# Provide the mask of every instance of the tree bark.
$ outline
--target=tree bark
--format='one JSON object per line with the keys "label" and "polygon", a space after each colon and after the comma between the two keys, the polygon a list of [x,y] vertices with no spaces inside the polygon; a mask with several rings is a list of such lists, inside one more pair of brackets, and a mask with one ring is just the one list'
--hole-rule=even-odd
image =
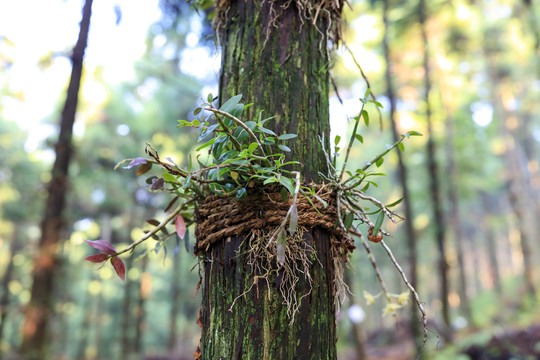
{"label": "tree bark", "polygon": [[[354,322],[351,318],[352,333],[355,351],[356,360],[368,360],[366,345],[366,338],[364,330],[361,322]],[[353,270],[347,268],[344,272],[344,280],[352,294],[354,290],[355,285],[351,278],[350,272]],[[353,296],[349,297],[350,307],[356,304],[356,300]]]}
{"label": "tree bark", "polygon": [[[404,214],[407,221],[405,221],[405,232],[407,241],[408,253],[408,265],[409,269],[408,274],[409,280],[412,286],[417,289],[417,269],[416,238],[413,223],[414,218],[411,201],[409,194],[408,172],[401,151],[397,151],[398,161],[398,168],[397,173],[402,190]],[[383,46],[385,62],[386,63],[385,74],[386,90],[390,105],[389,111],[390,119],[394,141],[398,141],[400,137],[397,126],[395,117],[396,109],[396,97],[392,80],[392,63],[389,42],[389,23],[388,18],[389,4],[389,0],[384,0],[383,9],[383,21],[384,25]],[[420,315],[416,306],[411,306],[410,320],[409,325],[418,350],[422,347],[422,326],[420,320]]]}
{"label": "tree bark", "polygon": [[139,285],[139,289],[137,305],[135,309],[135,333],[133,350],[136,355],[141,355],[144,350],[144,346],[143,341],[146,324],[145,319],[145,304],[148,294],[147,290],[145,289],[146,283],[145,285],[146,278],[150,275],[146,272],[148,263],[148,256],[141,258],[141,275]]}
{"label": "tree bark", "polygon": [[23,330],[23,340],[20,351],[27,359],[46,359],[47,332],[49,320],[53,312],[52,305],[52,295],[57,263],[57,248],[64,226],[62,216],[65,205],[65,200],[68,183],[68,170],[72,153],[72,134],[82,74],[84,53],[86,48],[91,14],[92,0],[86,0],[82,13],[79,36],[71,57],[72,65],[72,70],[65,103],[61,118],[59,137],[55,148],[56,152],[56,157],[51,174],[51,180],[48,186],[48,196],[44,215],[41,226],[41,236],[37,255],[34,261],[33,280],[30,302],[26,310],[26,315]]}
{"label": "tree bark", "polygon": [[[298,139],[292,146],[292,159],[301,162],[298,167],[306,182],[319,180],[318,172],[326,169],[324,154],[318,136],[324,135],[328,140],[329,129],[327,32],[323,16],[317,18],[315,27],[312,20],[303,18],[296,2],[241,0],[230,1],[222,27],[223,60],[220,82],[220,103],[237,94],[243,94],[244,101],[255,104],[242,115],[245,121],[256,120],[261,110],[264,118],[274,116],[274,131],[279,134],[296,132]],[[201,315],[202,333],[200,347],[201,359],[336,359],[336,325],[334,295],[334,266],[329,235],[316,227],[303,233],[304,242],[315,249],[318,261],[314,261],[310,269],[311,283],[301,273],[295,288],[300,304],[298,311],[293,318],[287,315],[287,308],[279,291],[281,272],[275,273],[267,280],[255,280],[246,252],[249,248],[249,243],[244,236],[231,238],[215,244],[201,255],[204,260],[204,274]],[[313,0],[304,2],[314,4]]]}
{"label": "tree bark", "polygon": [[14,221],[14,227],[11,241],[10,246],[10,256],[8,264],[4,272],[3,277],[1,283],[2,295],[0,299],[0,345],[4,338],[4,331],[8,314],[9,312],[8,310],[10,306],[10,297],[9,284],[13,278],[14,268],[13,257],[17,252],[20,247],[20,240],[19,238],[22,224]]}
{"label": "tree bark", "polygon": [[171,284],[171,294],[169,320],[169,328],[168,351],[170,354],[174,353],[177,342],[177,329],[179,309],[180,302],[179,299],[180,292],[179,285],[179,281],[181,281],[180,272],[180,255],[178,254],[172,257],[173,267],[172,271]]}
{"label": "tree bark", "polygon": [[454,239],[456,249],[458,268],[458,289],[460,300],[460,304],[461,310],[470,324],[473,321],[467,288],[468,279],[466,275],[464,243],[465,241],[460,215],[459,208],[458,183],[459,175],[456,165],[455,156],[455,146],[454,142],[455,136],[455,131],[454,120],[451,116],[452,110],[447,111],[447,117],[445,121],[446,135],[447,172],[449,183],[448,182],[449,215],[451,227],[453,231]]}
{"label": "tree bark", "polygon": [[430,183],[430,192],[433,211],[433,218],[435,230],[435,234],[439,256],[440,294],[440,298],[442,305],[442,315],[444,323],[443,336],[448,343],[452,340],[452,332],[450,322],[450,312],[448,298],[449,294],[448,265],[446,257],[445,230],[445,224],[442,211],[439,184],[438,170],[435,157],[436,149],[431,120],[431,110],[429,98],[431,89],[430,70],[430,58],[426,25],[427,18],[426,14],[427,10],[425,0],[420,0],[419,13],[419,19],[421,27],[421,33],[424,51],[424,59],[423,63],[424,71],[424,96],[428,137],[427,144],[427,161]]}

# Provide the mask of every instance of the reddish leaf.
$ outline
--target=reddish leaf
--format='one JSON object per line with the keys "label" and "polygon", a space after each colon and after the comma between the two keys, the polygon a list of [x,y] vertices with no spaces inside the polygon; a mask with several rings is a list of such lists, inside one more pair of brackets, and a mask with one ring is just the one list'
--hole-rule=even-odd
{"label": "reddish leaf", "polygon": [[85,260],[96,263],[100,263],[108,259],[109,257],[110,256],[104,253],[101,253],[99,254],[88,256],[83,260]]}
{"label": "reddish leaf", "polygon": [[111,263],[113,266],[117,274],[123,282],[125,278],[125,267],[123,261],[118,257],[114,257],[112,258],[111,259]]}
{"label": "reddish leaf", "polygon": [[101,251],[103,253],[111,255],[115,255],[116,254],[116,250],[109,242],[102,240],[91,241],[89,240],[85,240],[90,246]]}
{"label": "reddish leaf", "polygon": [[186,231],[186,226],[185,221],[181,214],[178,214],[175,218],[175,225],[176,231],[179,237],[182,239],[184,238]]}

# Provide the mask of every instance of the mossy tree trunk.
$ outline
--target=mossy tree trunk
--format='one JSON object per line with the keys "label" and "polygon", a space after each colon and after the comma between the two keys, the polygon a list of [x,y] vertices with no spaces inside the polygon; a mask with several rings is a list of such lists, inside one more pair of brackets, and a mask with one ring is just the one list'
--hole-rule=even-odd
{"label": "mossy tree trunk", "polygon": [[[314,14],[307,14],[308,20],[298,7],[316,5],[314,0],[280,1],[239,0],[226,2],[228,7],[222,19],[221,34],[223,57],[220,85],[220,103],[234,95],[242,93],[244,102],[255,104],[244,113],[244,120],[256,120],[261,110],[263,119],[274,115],[274,131],[279,134],[294,133],[298,135],[297,141],[291,144],[290,158],[297,161],[305,182],[319,181],[319,171],[326,171],[324,154],[318,137],[324,135],[328,140],[329,130],[327,32],[327,19],[320,15],[313,26]],[[295,289],[300,305],[294,318],[287,315],[287,308],[279,291],[281,272],[276,269],[268,280],[254,278],[252,268],[245,253],[250,243],[243,237],[235,237],[215,244],[201,255],[204,260],[203,302],[200,317],[202,329],[201,346],[201,359],[336,359],[336,325],[334,295],[334,261],[331,255],[330,236],[319,228],[306,230],[303,235],[304,242],[314,248],[318,259],[310,266],[311,284],[301,273]]]}

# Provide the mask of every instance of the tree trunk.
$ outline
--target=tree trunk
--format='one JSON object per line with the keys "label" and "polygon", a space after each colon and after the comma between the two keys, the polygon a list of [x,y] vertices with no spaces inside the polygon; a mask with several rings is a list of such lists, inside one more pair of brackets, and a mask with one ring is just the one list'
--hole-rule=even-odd
{"label": "tree trunk", "polygon": [[41,237],[37,256],[34,261],[33,278],[30,302],[26,310],[26,316],[23,328],[23,341],[21,347],[21,353],[28,359],[46,359],[47,332],[49,319],[53,313],[52,304],[52,296],[57,259],[57,248],[64,227],[62,216],[65,205],[65,199],[68,182],[68,170],[72,152],[72,134],[83,67],[83,60],[86,47],[90,21],[92,0],[86,0],[83,10],[79,36],[71,57],[72,63],[72,70],[65,103],[61,118],[59,137],[55,148],[56,152],[56,157],[51,174],[51,180],[48,186],[48,196],[41,226]]}
{"label": "tree trunk", "polygon": [[[298,10],[298,4],[315,7],[315,0],[286,2],[278,1],[239,0],[227,2],[228,9],[223,11],[222,32],[223,58],[220,82],[220,103],[237,94],[243,94],[244,101],[255,104],[242,115],[245,121],[256,120],[262,110],[263,118],[275,115],[274,130],[277,134],[296,133],[299,139],[292,146],[292,159],[300,162],[305,182],[318,181],[318,172],[327,169],[318,136],[324,135],[328,139],[329,130],[327,33],[319,30],[327,28],[326,10],[322,9],[316,21],[317,29],[313,24],[314,12],[309,20],[304,17],[306,9]],[[334,260],[331,255],[330,236],[319,228],[304,231],[303,242],[315,249],[318,260],[313,262],[310,268],[311,284],[302,273],[295,287],[299,308],[293,317],[287,314],[287,307],[279,290],[282,273],[274,274],[267,280],[255,279],[246,252],[250,247],[246,235],[221,241],[199,254],[204,260],[204,274],[201,316],[202,335],[200,345],[201,359],[336,359],[336,325],[334,295]]]}
{"label": "tree trunk", "polygon": [[[361,322],[356,322],[351,319],[352,333],[355,351],[356,360],[368,360],[366,345],[366,338],[364,330]],[[344,280],[348,287],[350,292],[354,294],[354,288],[355,286],[352,280],[350,275],[351,269],[346,269],[344,272]],[[356,299],[352,296],[348,298],[350,303],[349,308],[356,304]]]}
{"label": "tree trunk", "polygon": [[[405,232],[407,241],[408,255],[408,263],[409,269],[408,274],[409,280],[412,286],[417,289],[417,271],[416,238],[413,226],[413,221],[414,217],[410,198],[407,171],[402,152],[397,150],[398,162],[398,168],[397,173],[402,190],[404,214],[407,221],[405,221]],[[385,74],[385,78],[387,93],[390,105],[389,113],[394,141],[398,141],[400,138],[395,118],[396,108],[396,97],[392,80],[392,63],[389,42],[389,24],[388,20],[389,0],[384,0],[383,9],[383,21],[384,25],[383,46],[386,65]],[[411,333],[416,342],[417,350],[421,349],[422,343],[422,326],[420,320],[420,314],[416,306],[411,306],[410,323]]]}
{"label": "tree trunk", "polygon": [[464,316],[471,324],[473,319],[469,302],[469,297],[467,293],[467,287],[468,279],[466,275],[466,271],[464,255],[464,244],[465,240],[459,210],[458,181],[459,176],[455,161],[455,143],[454,145],[455,133],[454,120],[451,116],[452,110],[447,110],[447,117],[445,121],[446,135],[447,173],[449,182],[448,187],[448,195],[450,208],[449,213],[450,222],[453,233],[456,250],[458,267],[458,289],[460,300],[460,306]]}
{"label": "tree trunk", "polygon": [[7,266],[4,272],[3,277],[1,283],[2,295],[0,299],[0,345],[3,341],[4,337],[4,331],[6,323],[9,308],[10,304],[10,297],[9,284],[13,278],[14,268],[13,257],[17,252],[20,247],[20,240],[19,238],[21,230],[21,224],[17,222],[14,222],[14,227],[10,247],[9,261]]}
{"label": "tree trunk", "polygon": [[[125,280],[124,289],[124,297],[122,303],[121,327],[120,352],[120,359],[125,360],[129,359],[129,356],[132,352],[132,344],[133,340],[131,323],[132,325],[132,311],[133,307],[131,306],[132,294],[132,289],[134,282],[128,275]],[[129,269],[133,266],[134,256],[130,256],[126,261],[126,268]]]}
{"label": "tree trunk", "polygon": [[146,256],[141,259],[141,275],[140,279],[139,288],[138,300],[137,305],[135,309],[135,333],[133,351],[136,355],[141,355],[144,350],[143,338],[146,325],[145,318],[145,303],[148,295],[148,291],[145,287],[148,280],[149,275],[146,271],[148,263],[148,256]]}
{"label": "tree trunk", "polygon": [[431,89],[430,70],[430,58],[426,25],[427,15],[426,17],[427,8],[424,0],[420,0],[419,12],[419,16],[424,53],[424,77],[426,117],[428,137],[427,144],[427,161],[430,183],[430,191],[433,210],[433,219],[435,228],[435,232],[439,256],[440,294],[440,298],[442,305],[442,315],[444,323],[443,337],[448,343],[452,338],[452,333],[450,323],[450,312],[448,299],[449,293],[448,266],[446,258],[445,231],[445,225],[443,217],[440,195],[438,171],[435,157],[436,153],[436,147],[432,129],[431,116],[431,110],[429,98]]}
{"label": "tree trunk", "polygon": [[172,257],[173,267],[172,271],[171,284],[171,295],[170,306],[171,306],[169,316],[169,328],[168,351],[171,354],[173,354],[175,350],[177,342],[177,328],[179,309],[180,302],[179,295],[180,295],[179,282],[181,281],[180,272],[180,253]]}
{"label": "tree trunk", "polygon": [[483,210],[484,214],[483,219],[483,231],[485,232],[488,258],[489,262],[489,270],[493,285],[498,295],[502,296],[502,289],[500,275],[500,267],[497,255],[497,250],[498,248],[496,239],[492,226],[489,221],[490,216],[492,212],[491,209],[496,205],[496,201],[492,201],[492,200],[487,193],[482,192],[481,195]]}

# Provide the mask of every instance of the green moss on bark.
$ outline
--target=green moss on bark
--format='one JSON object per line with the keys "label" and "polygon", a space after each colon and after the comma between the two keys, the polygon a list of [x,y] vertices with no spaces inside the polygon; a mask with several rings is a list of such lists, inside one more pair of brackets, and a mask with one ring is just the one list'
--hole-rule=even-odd
{"label": "green moss on bark", "polygon": [[[297,133],[297,142],[286,144],[293,149],[288,158],[300,162],[298,168],[306,181],[319,181],[319,171],[326,171],[324,154],[318,137],[324,135],[328,141],[329,135],[328,70],[327,33],[319,30],[328,28],[324,18],[320,16],[316,28],[311,21],[302,17],[302,11],[292,1],[288,7],[280,7],[286,2],[271,0],[226,0],[228,9],[221,21],[223,56],[220,84],[220,103],[237,94],[242,94],[245,102],[255,104],[242,116],[245,121],[256,120],[261,112],[263,118],[274,116],[273,127],[276,134]],[[203,287],[201,354],[203,359],[336,359],[336,342],[334,290],[334,266],[329,235],[319,229],[312,229],[304,233],[304,242],[316,250],[316,259],[310,267],[311,282],[301,273],[295,288],[300,306],[292,322],[279,289],[283,276],[276,263],[268,279],[257,278],[246,254],[250,248],[250,242],[243,238],[233,238],[215,244],[202,255],[205,275]]]}

